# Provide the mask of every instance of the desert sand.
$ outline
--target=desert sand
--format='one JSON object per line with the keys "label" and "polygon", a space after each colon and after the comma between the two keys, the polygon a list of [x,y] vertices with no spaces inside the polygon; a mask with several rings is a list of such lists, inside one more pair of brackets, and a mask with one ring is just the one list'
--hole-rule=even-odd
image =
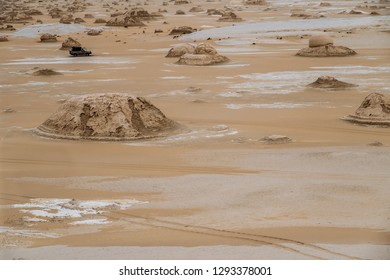
{"label": "desert sand", "polygon": [[[390,1],[227,1],[167,1],[157,0],[137,1],[109,0],[99,1],[0,0],[0,215],[0,259],[390,259],[390,133],[388,123],[390,109],[385,101],[368,106],[360,106],[368,95],[379,92],[388,101],[390,91]],[[309,48],[312,35],[312,48],[330,48],[341,46],[357,52],[350,56],[305,57],[296,55],[300,50]],[[77,137],[55,137],[35,132],[53,116],[66,110],[54,134],[75,133]],[[145,133],[145,107],[153,106],[153,113],[169,127],[181,127],[161,134],[158,126]],[[69,44],[75,42],[92,51],[90,57],[73,57],[69,55]],[[366,108],[376,113],[376,122],[345,122],[345,116],[371,117]],[[348,86],[307,86],[324,76]],[[197,45],[211,47],[213,58],[199,58],[193,53]],[[116,94],[132,97],[119,104],[105,100],[99,110],[99,100]],[[105,134],[104,139],[91,139],[90,128],[95,128]],[[141,101],[137,110],[132,110],[135,100]],[[167,55],[172,48],[175,55]]]}

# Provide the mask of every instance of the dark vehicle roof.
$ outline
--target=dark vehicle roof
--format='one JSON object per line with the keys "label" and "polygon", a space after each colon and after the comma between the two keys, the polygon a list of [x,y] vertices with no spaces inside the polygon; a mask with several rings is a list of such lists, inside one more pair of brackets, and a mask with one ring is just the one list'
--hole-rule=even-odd
{"label": "dark vehicle roof", "polygon": [[74,46],[73,48],[72,46],[72,50],[80,50],[83,48],[81,47]]}

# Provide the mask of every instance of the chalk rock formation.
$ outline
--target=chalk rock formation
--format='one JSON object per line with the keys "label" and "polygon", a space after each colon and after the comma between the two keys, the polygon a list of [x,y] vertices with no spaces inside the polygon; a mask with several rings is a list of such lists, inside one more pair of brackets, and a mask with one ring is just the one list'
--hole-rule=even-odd
{"label": "chalk rock formation", "polygon": [[178,64],[201,66],[213,65],[223,63],[228,61],[229,59],[226,57],[218,54],[215,48],[210,45],[205,43],[202,43],[197,46],[196,47],[193,54],[189,54],[189,53],[182,55],[177,63]]}
{"label": "chalk rock formation", "polygon": [[243,19],[239,17],[233,12],[226,12],[216,21],[221,22],[239,22],[243,21]]}
{"label": "chalk rock formation", "polygon": [[191,12],[203,12],[204,10],[202,7],[198,6],[192,8],[188,11]]}
{"label": "chalk rock formation", "polygon": [[372,93],[367,96],[353,115],[349,115],[342,118],[342,119],[356,123],[362,124],[373,125],[390,126],[390,99],[389,97],[379,93]]}
{"label": "chalk rock formation", "polygon": [[263,5],[267,4],[267,1],[263,0],[245,0],[244,3],[246,5]]}
{"label": "chalk rock formation", "polygon": [[67,40],[62,43],[61,51],[62,50],[68,50],[72,48],[73,47],[81,47],[81,43],[80,43],[74,39],[70,37]]}
{"label": "chalk rock formation", "polygon": [[176,46],[170,49],[166,57],[180,57],[185,54],[193,54],[195,51],[195,46],[194,46],[190,44],[186,44],[184,45]]}
{"label": "chalk rock formation", "polygon": [[343,89],[352,87],[356,87],[357,85],[340,81],[333,77],[329,76],[321,76],[314,82],[307,85],[309,87],[319,88],[328,89]]}
{"label": "chalk rock formation", "polygon": [[114,94],[98,94],[86,95],[72,98],[61,105],[57,111],[35,130],[37,134],[47,137],[69,139],[84,139],[110,141],[142,139],[166,135],[179,127],[179,125],[165,116],[159,109],[143,98],[125,94],[112,93]]}
{"label": "chalk rock formation", "polygon": [[56,36],[51,34],[46,33],[42,35],[41,34],[40,41],[43,42],[57,42],[57,40]]}
{"label": "chalk rock formation", "polygon": [[188,34],[192,33],[196,31],[196,29],[191,28],[193,27],[185,26],[181,26],[179,27],[174,27],[170,33],[168,34],[171,35],[179,35]]}
{"label": "chalk rock formation", "polygon": [[355,51],[346,47],[342,46],[333,46],[333,39],[327,36],[320,36],[312,36],[309,40],[309,47],[300,50],[296,55],[300,56],[309,57],[325,57],[342,56],[346,56],[355,55],[356,53]]}
{"label": "chalk rock formation", "polygon": [[103,31],[104,30],[98,29],[92,29],[88,31],[87,34],[87,35],[94,36],[100,35]]}

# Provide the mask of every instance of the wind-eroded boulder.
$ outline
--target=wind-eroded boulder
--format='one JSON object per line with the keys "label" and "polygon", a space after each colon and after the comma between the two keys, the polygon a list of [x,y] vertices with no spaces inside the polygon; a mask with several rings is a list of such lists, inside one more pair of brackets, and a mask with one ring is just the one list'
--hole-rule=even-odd
{"label": "wind-eroded boulder", "polygon": [[338,57],[354,55],[357,53],[353,50],[343,46],[333,46],[333,39],[327,36],[312,36],[309,40],[309,47],[302,49],[296,54],[297,56],[312,57]]}
{"label": "wind-eroded boulder", "polygon": [[205,43],[202,43],[197,46],[196,47],[193,54],[189,54],[189,53],[182,55],[177,63],[178,64],[190,65],[199,66],[205,66],[218,64],[223,63],[229,61],[229,59],[228,58],[217,53],[216,49],[210,45]]}
{"label": "wind-eroded boulder", "polygon": [[46,34],[42,34],[40,38],[40,41],[43,42],[57,42],[57,40],[56,36],[51,34],[45,33]]}
{"label": "wind-eroded boulder", "polygon": [[148,101],[141,97],[136,97],[129,94],[124,94],[115,93],[111,94],[100,94],[86,95],[72,98],[61,105],[57,111],[35,130],[37,134],[47,137],[69,139],[84,139],[110,141],[131,140],[148,138],[166,135],[179,127],[177,123],[169,119],[157,108]]}
{"label": "wind-eroded boulder", "polygon": [[371,125],[390,126],[390,99],[389,97],[379,93],[372,93],[367,96],[353,115],[349,115],[342,118],[342,119],[356,123],[363,124]]}
{"label": "wind-eroded boulder", "polygon": [[195,46],[194,46],[190,44],[186,44],[184,45],[176,46],[170,49],[167,54],[166,57],[180,57],[185,54],[193,54],[195,51]]}

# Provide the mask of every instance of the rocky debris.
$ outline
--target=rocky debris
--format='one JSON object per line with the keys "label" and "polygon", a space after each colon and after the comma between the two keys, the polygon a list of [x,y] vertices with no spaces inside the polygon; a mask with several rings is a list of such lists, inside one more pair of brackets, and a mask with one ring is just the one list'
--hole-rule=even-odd
{"label": "rocky debris", "polygon": [[321,17],[321,15],[317,15],[308,13],[301,9],[295,9],[291,11],[291,17],[296,17],[306,19],[316,19]]}
{"label": "rocky debris", "polygon": [[194,7],[193,7],[188,11],[191,12],[203,12],[204,10],[202,7],[198,6]]}
{"label": "rocky debris", "polygon": [[312,36],[309,40],[309,47],[300,50],[296,55],[300,56],[309,57],[321,57],[346,56],[355,55],[356,53],[355,51],[346,47],[342,46],[333,46],[333,39],[327,36],[319,35],[317,36]]}
{"label": "rocky debris", "polygon": [[348,13],[354,15],[360,14],[364,14],[362,13],[364,12],[356,10],[352,10]]}
{"label": "rocky debris", "polygon": [[83,23],[85,23],[85,20],[81,18],[77,17],[79,18],[75,18],[74,21],[74,23],[78,24]]}
{"label": "rocky debris", "polygon": [[163,33],[163,30],[161,29],[156,29],[155,28],[154,33]]}
{"label": "rocky debris", "polygon": [[194,32],[198,30],[191,28],[193,27],[185,26],[181,26],[179,27],[174,27],[170,33],[168,34],[171,35],[178,35],[189,34]]}
{"label": "rocky debris", "polygon": [[379,93],[372,93],[367,96],[353,115],[349,115],[341,119],[356,123],[370,125],[390,126],[390,99],[389,97]]}
{"label": "rocky debris", "polygon": [[70,37],[68,37],[68,39],[62,43],[61,51],[62,50],[68,50],[72,48],[73,47],[81,47],[81,43],[74,39]]}
{"label": "rocky debris", "polygon": [[328,7],[332,6],[332,4],[328,2],[321,2],[319,6],[322,7]]}
{"label": "rocky debris", "polygon": [[174,3],[174,5],[183,5],[188,4],[191,2],[187,0],[175,0]]}
{"label": "rocky debris", "polygon": [[5,36],[0,36],[0,42],[6,42],[10,40]]}
{"label": "rocky debris", "polygon": [[108,22],[106,20],[101,18],[97,18],[94,22],[96,24],[105,24]]}
{"label": "rocky debris", "polygon": [[226,12],[216,21],[221,22],[240,22],[244,20],[238,16],[233,12]]}
{"label": "rocky debris", "polygon": [[63,24],[71,24],[74,20],[72,15],[67,15],[62,17],[61,17],[59,22]]}
{"label": "rocky debris", "polygon": [[161,111],[148,101],[141,97],[137,97],[127,94],[111,93],[113,94],[97,94],[85,95],[72,98],[63,103],[56,112],[52,115],[41,125],[34,131],[38,134],[47,137],[69,139],[83,139],[109,141],[132,140],[150,138],[160,136],[164,136],[180,127],[177,123],[167,118]]}
{"label": "rocky debris", "polygon": [[90,19],[95,17],[91,14],[86,14],[85,13],[84,18],[87,18]]}
{"label": "rocky debris", "polygon": [[181,56],[177,64],[189,65],[198,66],[205,66],[218,64],[223,63],[228,61],[230,60],[226,57],[218,54],[215,48],[210,45],[205,43],[202,43],[197,46],[196,47],[193,54],[188,53]]}
{"label": "rocky debris", "polygon": [[143,9],[139,8],[134,8],[131,10],[116,16],[109,20],[106,25],[109,26],[122,26],[126,27],[133,26],[145,26],[145,24],[141,21],[144,20],[152,20],[158,18],[158,16],[157,15],[153,15]]}
{"label": "rocky debris", "polygon": [[88,31],[87,34],[87,35],[91,36],[95,36],[99,35],[104,31],[100,29],[92,29]]}
{"label": "rocky debris", "polygon": [[263,5],[267,4],[267,1],[265,0],[245,0],[244,3],[246,5]]}
{"label": "rocky debris", "polygon": [[62,75],[62,74],[52,69],[44,68],[42,69],[40,69],[33,72],[32,75],[37,76],[47,76]]}
{"label": "rocky debris", "polygon": [[383,146],[383,143],[379,141],[375,141],[367,144],[370,146],[373,146],[378,147]]}
{"label": "rocky debris", "polygon": [[0,27],[0,30],[5,31],[15,31],[16,30],[13,25],[8,25]]}
{"label": "rocky debris", "polygon": [[13,113],[16,111],[14,109],[10,108],[7,108],[3,109],[3,112],[6,113]]}
{"label": "rocky debris", "polygon": [[56,35],[51,34],[47,33],[43,34],[42,34],[40,38],[40,41],[43,42],[57,42],[57,38]]}
{"label": "rocky debris", "polygon": [[292,142],[292,139],[286,136],[282,135],[269,135],[271,136],[266,136],[260,139],[258,140],[266,144],[284,144]]}
{"label": "rocky debris", "polygon": [[309,87],[319,88],[326,89],[343,89],[352,87],[356,87],[357,85],[345,82],[340,81],[333,77],[329,76],[321,76],[314,82],[307,85]]}
{"label": "rocky debris", "polygon": [[178,15],[185,15],[185,12],[182,10],[177,10],[175,14]]}
{"label": "rocky debris", "polygon": [[50,10],[49,9],[49,14],[53,19],[56,18],[61,18],[64,14],[65,16],[65,11],[62,10],[58,8],[54,8]]}
{"label": "rocky debris", "polygon": [[195,51],[195,46],[194,46],[190,44],[186,44],[184,45],[176,46],[170,49],[167,54],[166,57],[180,57],[185,54],[193,54]]}

